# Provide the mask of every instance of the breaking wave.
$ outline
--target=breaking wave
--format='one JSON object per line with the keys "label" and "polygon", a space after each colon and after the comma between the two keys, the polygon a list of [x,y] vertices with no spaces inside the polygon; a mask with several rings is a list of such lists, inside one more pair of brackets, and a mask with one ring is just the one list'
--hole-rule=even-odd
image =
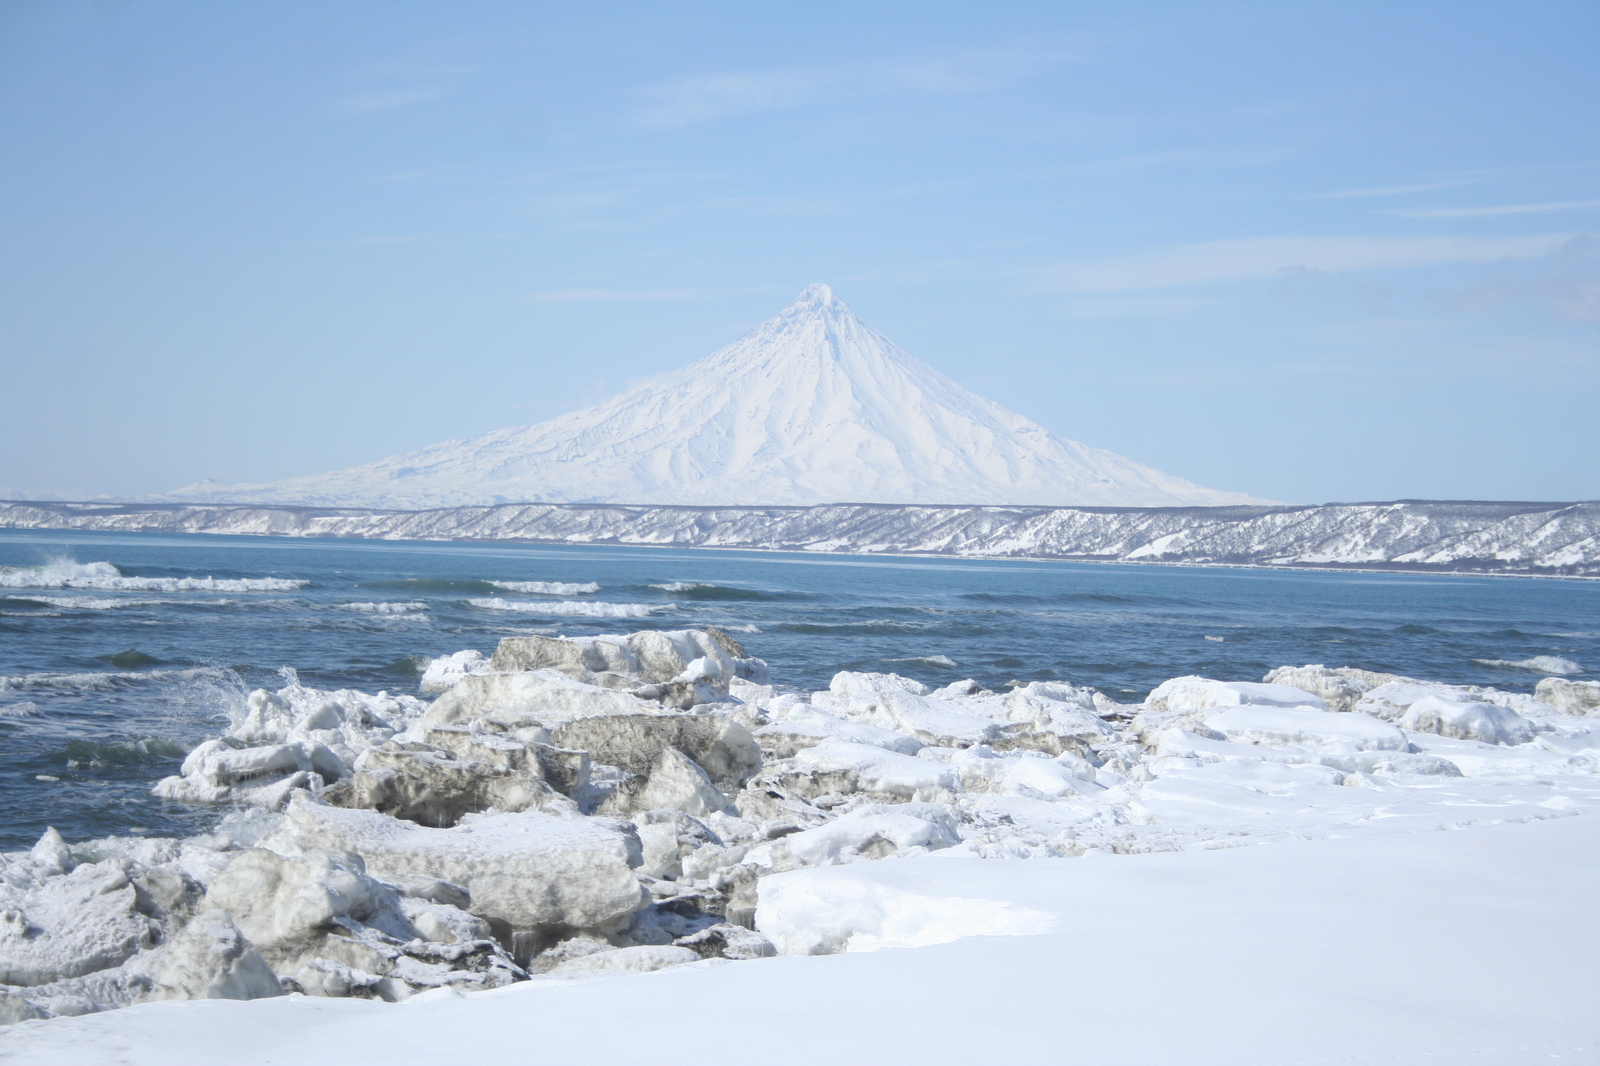
{"label": "breaking wave", "polygon": [[483,609],[541,615],[607,618],[642,618],[674,609],[672,604],[661,605],[574,601],[539,601],[515,600],[494,597],[468,600],[469,605]]}
{"label": "breaking wave", "polygon": [[[74,610],[112,610],[121,608],[166,605],[195,605],[197,601],[177,600],[154,598],[117,598],[73,597],[41,595],[7,595],[6,600]],[[212,605],[226,605],[229,600],[203,601]]]}
{"label": "breaking wave", "polygon": [[85,673],[33,673],[21,675],[0,675],[0,693],[33,689],[58,689],[82,691],[114,690],[125,684],[155,680],[226,680],[235,677],[233,671],[223,667],[196,667],[174,670],[158,671]]}
{"label": "breaking wave", "polygon": [[600,584],[592,582],[580,583],[533,581],[490,581],[491,585],[499,589],[515,592],[562,596],[600,592]]}
{"label": "breaking wave", "polygon": [[1584,672],[1581,665],[1571,660],[1555,656],[1541,655],[1524,660],[1514,661],[1499,659],[1473,659],[1472,662],[1478,665],[1508,669],[1525,670],[1550,675],[1565,676]]}
{"label": "breaking wave", "polygon": [[86,589],[120,591],[147,591],[176,592],[183,591],[262,592],[292,591],[310,585],[310,580],[274,578],[219,579],[212,577],[148,577],[126,576],[110,562],[79,563],[68,560],[56,560],[41,566],[16,568],[0,568],[0,588]]}
{"label": "breaking wave", "polygon": [[898,663],[921,663],[938,666],[953,667],[958,665],[956,661],[943,654],[935,654],[926,656],[917,656],[888,659],[887,662]]}
{"label": "breaking wave", "polygon": [[404,615],[428,610],[428,603],[421,601],[411,601],[407,602],[354,602],[337,605],[343,609],[362,613],[384,615]]}

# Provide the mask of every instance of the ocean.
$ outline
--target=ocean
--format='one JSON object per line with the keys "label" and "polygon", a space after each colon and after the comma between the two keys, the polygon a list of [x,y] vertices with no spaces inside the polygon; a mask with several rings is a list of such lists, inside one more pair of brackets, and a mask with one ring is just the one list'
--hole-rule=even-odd
{"label": "ocean", "polygon": [[1062,679],[1099,688],[1116,701],[1135,702],[1166,678],[1187,674],[1249,681],[1282,664],[1325,663],[1526,692],[1552,668],[1585,679],[1600,667],[1600,583],[1461,576],[629,548],[0,530],[0,783],[0,849],[27,847],[51,824],[72,841],[114,834],[183,835],[208,829],[224,812],[155,799],[148,792],[197,742],[219,734],[253,687],[281,687],[288,675],[317,688],[414,693],[428,659],[470,647],[489,654],[501,637],[522,633],[577,635],[717,625],[770,663],[775,683],[799,690],[821,689],[838,669],[893,671],[936,685],[970,677],[993,689],[1013,680]]}

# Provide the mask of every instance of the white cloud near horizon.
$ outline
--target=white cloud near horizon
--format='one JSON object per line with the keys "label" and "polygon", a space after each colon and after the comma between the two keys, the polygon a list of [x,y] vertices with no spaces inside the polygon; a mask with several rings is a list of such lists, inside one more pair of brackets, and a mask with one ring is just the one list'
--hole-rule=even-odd
{"label": "white cloud near horizon", "polygon": [[1106,293],[1172,289],[1193,286],[1268,279],[1299,271],[1334,273],[1530,259],[1554,252],[1572,237],[1569,233],[1499,238],[1276,237],[1227,240],[1182,245],[1143,253],[1053,266],[1044,271],[1045,288],[1064,293]]}
{"label": "white cloud near horizon", "polygon": [[731,116],[777,110],[854,97],[901,95],[926,96],[959,96],[996,88],[1071,60],[1067,54],[1028,46],[965,50],[917,60],[885,61],[847,66],[793,68],[785,70],[704,75],[672,80],[644,90],[649,102],[638,115],[646,126],[678,128]]}

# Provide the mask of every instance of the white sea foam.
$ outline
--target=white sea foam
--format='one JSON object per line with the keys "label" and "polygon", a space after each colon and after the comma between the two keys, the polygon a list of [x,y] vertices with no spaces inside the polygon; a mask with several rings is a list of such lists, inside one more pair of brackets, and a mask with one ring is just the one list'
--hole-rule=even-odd
{"label": "white sea foam", "polygon": [[1514,661],[1498,659],[1472,659],[1475,664],[1486,666],[1530,671],[1548,675],[1565,676],[1584,672],[1581,665],[1571,660],[1555,656],[1541,655],[1524,660]]}
{"label": "white sea foam", "polygon": [[0,717],[7,718],[34,717],[41,713],[36,703],[30,702],[21,702],[0,707]]}
{"label": "white sea foam", "polygon": [[354,602],[337,605],[343,609],[363,613],[385,615],[404,615],[428,610],[428,603],[421,601],[409,601],[407,602]]}
{"label": "white sea foam", "polygon": [[[111,610],[128,607],[180,604],[194,605],[197,601],[154,598],[122,598],[68,597],[32,594],[34,595],[7,595],[6,600],[36,603],[65,609],[86,610]],[[225,605],[228,600],[206,601],[218,605]]]}
{"label": "white sea foam", "polygon": [[581,583],[532,581],[491,581],[490,584],[497,588],[515,592],[562,596],[593,593],[600,591],[600,584],[592,582]]}
{"label": "white sea foam", "polygon": [[575,601],[543,601],[515,600],[494,597],[468,600],[472,606],[484,609],[556,616],[619,618],[640,618],[675,609],[670,604],[662,605]]}
{"label": "white sea foam", "polygon": [[196,667],[173,670],[157,670],[137,672],[32,673],[21,675],[0,675],[0,693],[38,688],[52,688],[85,691],[112,689],[125,682],[143,682],[155,680],[190,680],[199,679],[224,680],[234,676],[230,669],[219,667]]}
{"label": "white sea foam", "polygon": [[711,583],[697,582],[680,582],[653,584],[649,587],[672,593],[689,592],[697,589],[716,588],[717,586]]}
{"label": "white sea foam", "polygon": [[958,665],[956,661],[943,654],[937,654],[926,656],[916,656],[886,660],[890,662],[907,662],[924,663],[937,666],[954,667]]}
{"label": "white sea foam", "polygon": [[71,560],[56,560],[41,566],[17,568],[0,568],[0,587],[13,588],[80,589],[175,592],[184,591],[251,592],[291,591],[310,585],[310,580],[274,578],[220,579],[212,577],[140,577],[123,575],[117,567],[108,562],[79,563]]}

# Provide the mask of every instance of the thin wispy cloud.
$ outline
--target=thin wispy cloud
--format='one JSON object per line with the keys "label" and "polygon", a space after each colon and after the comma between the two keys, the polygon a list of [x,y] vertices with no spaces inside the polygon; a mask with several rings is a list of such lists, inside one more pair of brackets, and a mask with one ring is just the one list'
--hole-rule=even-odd
{"label": "thin wispy cloud", "polygon": [[1395,210],[1389,213],[1397,216],[1413,218],[1457,218],[1490,217],[1539,213],[1584,209],[1600,207],[1600,199],[1589,200],[1455,208],[1417,209]]}
{"label": "thin wispy cloud", "polygon": [[884,61],[846,66],[821,66],[772,71],[702,75],[670,81],[644,90],[648,102],[638,116],[644,124],[664,128],[677,128],[731,116],[799,107],[849,98],[902,95],[960,96],[994,89],[1072,60],[1068,54],[1036,48],[1013,47],[969,50],[915,60]]}
{"label": "thin wispy cloud", "polygon": [[1474,184],[1480,184],[1488,179],[1479,177],[1459,179],[1395,186],[1353,189],[1311,194],[1304,198],[1313,200],[1378,198],[1411,194],[1457,187]]}
{"label": "thin wispy cloud", "polygon": [[412,89],[377,92],[345,97],[339,101],[340,108],[348,114],[356,115],[397,108],[436,99],[445,95],[446,90],[438,88]]}
{"label": "thin wispy cloud", "polygon": [[526,302],[541,303],[622,302],[687,301],[727,298],[754,293],[776,291],[772,285],[731,289],[654,289],[576,288],[544,291],[530,294],[525,297]]}
{"label": "thin wispy cloud", "polygon": [[1497,238],[1276,237],[1217,241],[1182,245],[1138,254],[1060,265],[1045,271],[1046,288],[1065,293],[1103,293],[1144,291],[1268,279],[1298,272],[1336,273],[1529,259],[1553,252],[1571,238],[1568,234]]}

